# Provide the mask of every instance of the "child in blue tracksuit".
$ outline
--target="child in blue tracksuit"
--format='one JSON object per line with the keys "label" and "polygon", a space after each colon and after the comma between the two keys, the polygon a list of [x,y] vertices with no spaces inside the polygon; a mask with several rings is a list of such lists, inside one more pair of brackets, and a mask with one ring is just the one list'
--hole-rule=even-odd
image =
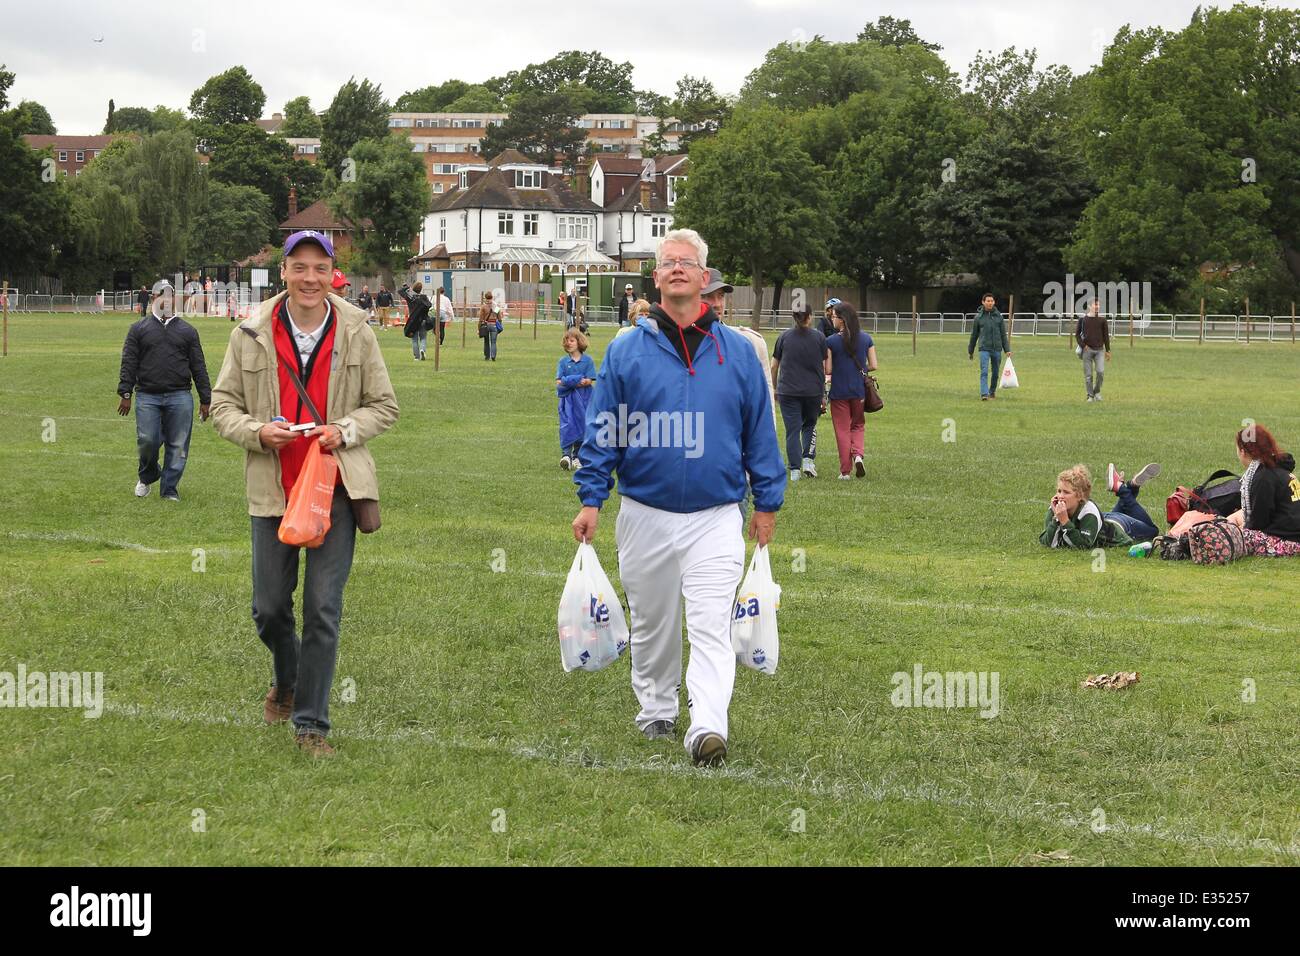
{"label": "child in blue tracksuit", "polygon": [[563,345],[566,355],[557,364],[556,383],[562,452],[560,465],[565,470],[576,470],[581,466],[578,455],[584,434],[586,414],[597,375],[594,360],[585,354],[589,344],[585,335],[575,327],[565,331]]}

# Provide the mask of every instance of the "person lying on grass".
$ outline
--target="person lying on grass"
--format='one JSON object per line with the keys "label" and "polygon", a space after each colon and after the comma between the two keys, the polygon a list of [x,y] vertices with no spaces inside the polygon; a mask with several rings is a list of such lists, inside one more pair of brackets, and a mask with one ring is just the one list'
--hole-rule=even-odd
{"label": "person lying on grass", "polygon": [[1050,503],[1040,543],[1051,548],[1072,548],[1088,550],[1098,547],[1127,547],[1135,542],[1152,540],[1159,532],[1150,516],[1137,501],[1138,491],[1143,484],[1160,473],[1160,465],[1152,463],[1142,468],[1131,480],[1125,481],[1123,473],[1116,470],[1114,464],[1108,466],[1108,486],[1118,499],[1114,510],[1103,513],[1091,499],[1092,481],[1088,467],[1079,464],[1058,474],[1056,493]]}

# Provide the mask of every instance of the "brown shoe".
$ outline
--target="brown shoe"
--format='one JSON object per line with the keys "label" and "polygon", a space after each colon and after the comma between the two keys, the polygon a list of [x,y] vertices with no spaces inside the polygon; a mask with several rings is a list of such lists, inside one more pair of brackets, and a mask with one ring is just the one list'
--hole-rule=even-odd
{"label": "brown shoe", "polygon": [[266,696],[264,703],[264,718],[266,723],[271,724],[283,723],[290,719],[294,705],[294,692],[290,690],[282,693],[273,684]]}
{"label": "brown shoe", "polygon": [[318,733],[310,732],[296,735],[296,743],[299,749],[308,753],[313,757],[331,757],[335,755],[335,750],[329,745],[324,736]]}

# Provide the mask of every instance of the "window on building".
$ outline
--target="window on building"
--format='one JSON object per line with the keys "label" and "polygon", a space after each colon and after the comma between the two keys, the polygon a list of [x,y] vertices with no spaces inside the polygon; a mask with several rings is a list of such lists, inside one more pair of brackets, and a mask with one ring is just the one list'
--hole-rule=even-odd
{"label": "window on building", "polygon": [[660,238],[666,235],[668,224],[668,217],[664,216],[651,216],[651,238]]}
{"label": "window on building", "polygon": [[502,212],[498,214],[498,235],[506,236],[514,234],[514,214]]}
{"label": "window on building", "polygon": [[83,150],[77,150],[76,153],[76,163],[84,163],[85,159],[85,155]]}
{"label": "window on building", "polygon": [[62,163],[67,161],[67,151],[61,149],[58,153],[58,162]]}
{"label": "window on building", "polygon": [[447,235],[447,222],[446,218],[441,218],[439,222],[439,234],[440,236],[439,241],[445,243]]}
{"label": "window on building", "polygon": [[440,182],[433,185],[433,191],[436,195],[444,192],[444,184]]}
{"label": "window on building", "polygon": [[414,124],[416,128],[425,128],[425,121],[422,119],[416,119]]}
{"label": "window on building", "polygon": [[536,213],[527,213],[523,215],[523,236],[539,236],[540,215]]}
{"label": "window on building", "polygon": [[75,176],[79,177],[83,169],[79,168],[75,170]]}
{"label": "window on building", "polygon": [[92,152],[92,157],[96,157],[100,154],[101,150],[99,149],[94,149]]}
{"label": "window on building", "polygon": [[589,217],[577,216],[559,216],[558,220],[557,239],[573,239],[586,240],[591,238],[590,232],[591,224]]}
{"label": "window on building", "polygon": [[468,182],[468,173],[465,171],[461,171],[459,174],[459,188],[467,188]]}
{"label": "window on building", "polygon": [[682,176],[667,176],[667,202],[669,206],[674,206],[677,198],[677,183],[684,180],[688,177]]}
{"label": "window on building", "polygon": [[534,170],[515,170],[515,184],[516,188],[524,188],[533,189],[540,188],[541,184],[541,175],[540,171]]}

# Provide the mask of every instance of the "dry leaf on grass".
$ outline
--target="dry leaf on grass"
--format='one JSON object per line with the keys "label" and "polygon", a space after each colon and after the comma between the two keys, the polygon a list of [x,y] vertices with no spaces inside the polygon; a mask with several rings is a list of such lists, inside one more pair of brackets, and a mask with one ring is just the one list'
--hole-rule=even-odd
{"label": "dry leaf on grass", "polygon": [[1068,861],[1073,859],[1071,855],[1066,849],[1059,849],[1047,853],[1037,852],[1033,854],[1033,859],[1041,861]]}
{"label": "dry leaf on grass", "polygon": [[1112,674],[1091,675],[1079,686],[1086,688],[1124,689],[1140,681],[1140,675],[1136,672],[1116,672]]}

